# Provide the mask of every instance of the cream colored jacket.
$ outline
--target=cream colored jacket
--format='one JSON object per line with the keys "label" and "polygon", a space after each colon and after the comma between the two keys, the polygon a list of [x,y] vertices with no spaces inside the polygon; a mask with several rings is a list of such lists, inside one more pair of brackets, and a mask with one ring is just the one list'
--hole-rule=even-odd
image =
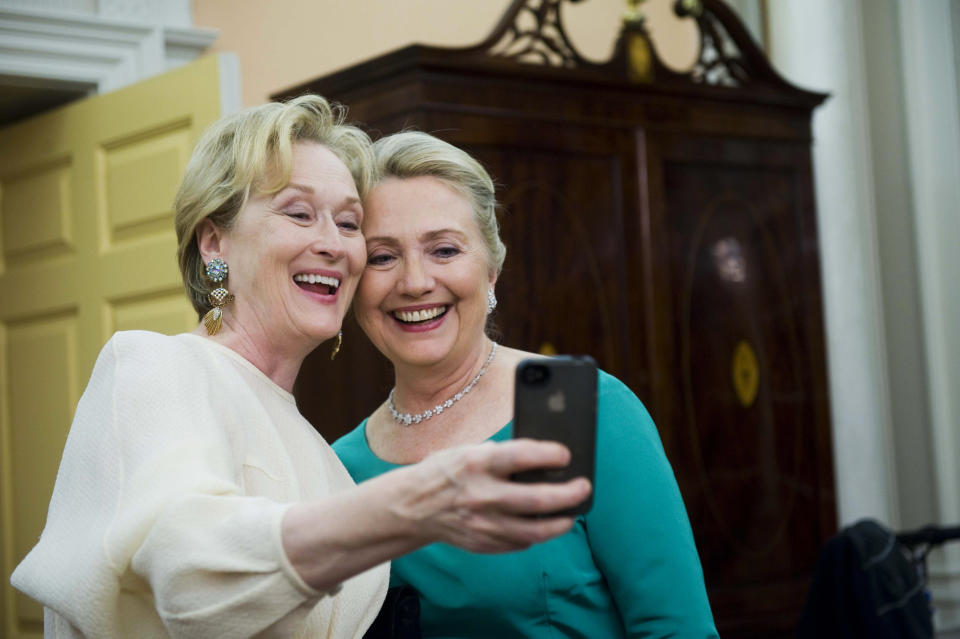
{"label": "cream colored jacket", "polygon": [[45,606],[45,637],[135,638],[168,637],[236,638],[253,636],[359,638],[377,613],[388,585],[388,563],[346,581],[335,594],[315,592],[295,572],[281,547],[281,517],[292,502],[321,498],[354,485],[330,447],[298,412],[293,397],[232,350],[190,333],[171,337],[144,331],[118,332],[103,348],[70,429],[42,537],[12,575],[13,585]]}

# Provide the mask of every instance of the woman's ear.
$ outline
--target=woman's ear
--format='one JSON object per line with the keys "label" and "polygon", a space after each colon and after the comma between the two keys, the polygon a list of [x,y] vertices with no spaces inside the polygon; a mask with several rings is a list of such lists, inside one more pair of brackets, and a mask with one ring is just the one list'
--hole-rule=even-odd
{"label": "woman's ear", "polygon": [[201,221],[197,226],[195,230],[198,248],[199,252],[204,263],[208,263],[213,259],[219,257],[223,257],[221,244],[223,237],[223,231],[208,218]]}

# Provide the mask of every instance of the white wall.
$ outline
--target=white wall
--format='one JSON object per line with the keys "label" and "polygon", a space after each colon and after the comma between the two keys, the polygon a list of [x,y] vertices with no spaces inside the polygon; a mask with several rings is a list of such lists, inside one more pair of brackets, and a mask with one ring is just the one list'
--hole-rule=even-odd
{"label": "white wall", "polygon": [[[960,180],[960,3],[949,0],[777,0],[767,3],[770,53],[774,64],[791,80],[833,94],[814,118],[814,155],[822,253],[840,523],[871,516],[898,530],[929,523],[960,524]],[[930,557],[938,630],[960,629],[960,547]]]}
{"label": "white wall", "polygon": [[863,41],[871,144],[871,159],[875,192],[882,309],[885,322],[891,418],[897,474],[895,497],[900,515],[899,521],[890,523],[902,528],[915,528],[930,522],[936,512],[937,491],[933,471],[933,449],[928,394],[926,349],[922,319],[916,237],[905,112],[905,90],[901,62],[901,46],[897,0],[869,0],[869,11],[862,11],[865,37]]}
{"label": "white wall", "polygon": [[[957,11],[953,0],[898,0],[907,138],[920,289],[920,306],[925,348],[934,480],[936,484],[936,520],[947,523],[960,523],[960,278],[960,111],[957,57],[958,40]],[[943,626],[960,627],[960,544],[953,544],[936,557],[932,570],[940,601],[936,600]]]}

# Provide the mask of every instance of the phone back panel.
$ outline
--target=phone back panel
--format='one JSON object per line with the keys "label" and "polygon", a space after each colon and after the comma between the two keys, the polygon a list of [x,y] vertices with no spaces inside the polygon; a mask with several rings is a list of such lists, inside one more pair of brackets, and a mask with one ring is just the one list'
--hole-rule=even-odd
{"label": "phone back panel", "polygon": [[[514,479],[527,482],[560,482],[577,477],[585,477],[594,482],[596,427],[597,384],[596,363],[588,356],[558,356],[560,357],[524,360],[517,366],[514,405],[514,437],[558,441],[570,449],[572,456],[571,465],[561,469],[532,470],[517,474]],[[578,514],[588,511],[592,503],[592,498],[568,514]]]}

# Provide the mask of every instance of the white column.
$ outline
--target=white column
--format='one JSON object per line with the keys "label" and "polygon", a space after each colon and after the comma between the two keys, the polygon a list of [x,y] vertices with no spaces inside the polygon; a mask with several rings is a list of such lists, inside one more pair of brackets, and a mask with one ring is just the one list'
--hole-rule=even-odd
{"label": "white column", "polygon": [[876,228],[876,221],[864,66],[862,22],[858,3],[832,0],[779,0],[767,3],[769,34],[768,48],[772,62],[787,79],[805,88],[831,93],[830,99],[813,113],[813,157],[824,298],[836,484],[840,525],[868,516],[894,527],[899,526],[896,489]]}
{"label": "white column", "polygon": [[[939,524],[960,524],[960,354],[960,99],[958,91],[958,63],[956,35],[960,27],[952,22],[960,18],[956,9],[951,16],[951,0],[899,0],[901,47],[909,157],[920,281],[921,312],[926,346],[926,358]],[[960,548],[955,544],[947,546],[945,554],[935,557],[931,568],[940,627],[960,627]]]}

